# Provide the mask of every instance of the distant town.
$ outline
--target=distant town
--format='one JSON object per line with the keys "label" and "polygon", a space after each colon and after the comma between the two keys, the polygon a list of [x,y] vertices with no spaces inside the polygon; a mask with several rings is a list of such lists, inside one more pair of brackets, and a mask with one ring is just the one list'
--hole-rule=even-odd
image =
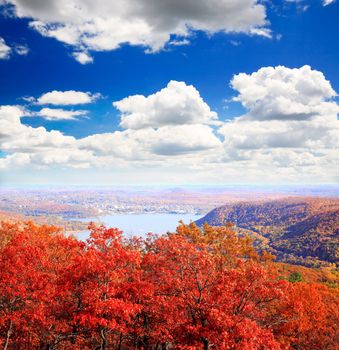
{"label": "distant town", "polygon": [[170,189],[162,188],[140,188],[110,189],[106,188],[60,189],[2,189],[0,193],[0,211],[28,217],[49,217],[61,220],[68,220],[116,214],[153,214],[157,213],[176,214],[188,214],[203,215],[212,209],[226,203],[266,199],[275,199],[293,196],[325,196],[329,197],[338,194],[338,188],[334,186],[324,186],[317,188],[312,187],[297,188],[283,186],[270,190],[267,186],[265,190],[259,187],[235,187],[229,186],[221,188],[174,188]]}

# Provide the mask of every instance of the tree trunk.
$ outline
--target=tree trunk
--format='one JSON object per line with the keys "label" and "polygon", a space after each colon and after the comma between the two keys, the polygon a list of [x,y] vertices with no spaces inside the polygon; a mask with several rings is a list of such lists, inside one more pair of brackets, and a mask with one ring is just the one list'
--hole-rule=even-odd
{"label": "tree trunk", "polygon": [[210,347],[209,342],[206,338],[204,338],[202,339],[203,345],[203,350],[209,350]]}
{"label": "tree trunk", "polygon": [[118,350],[122,350],[122,344],[123,336],[121,332],[119,338]]}
{"label": "tree trunk", "polygon": [[100,350],[107,350],[107,341],[105,331],[104,329],[101,329],[100,334],[101,339],[101,343]]}
{"label": "tree trunk", "polygon": [[9,326],[7,331],[6,338],[3,350],[7,350],[8,349],[9,341],[12,331],[13,325],[12,320],[10,320]]}

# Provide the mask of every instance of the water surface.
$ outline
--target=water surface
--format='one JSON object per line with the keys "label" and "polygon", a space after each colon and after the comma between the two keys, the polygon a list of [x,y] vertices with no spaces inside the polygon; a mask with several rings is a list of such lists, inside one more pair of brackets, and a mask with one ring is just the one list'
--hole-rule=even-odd
{"label": "water surface", "polygon": [[[87,218],[80,220],[87,222],[92,221],[99,224],[103,224],[109,227],[116,227],[123,231],[126,237],[137,236],[145,237],[150,232],[157,234],[163,234],[167,232],[174,232],[180,220],[187,224],[202,217],[201,215],[187,214],[117,214],[115,215],[109,215],[93,218]],[[88,230],[75,233],[76,237],[82,240],[88,239],[89,234]]]}

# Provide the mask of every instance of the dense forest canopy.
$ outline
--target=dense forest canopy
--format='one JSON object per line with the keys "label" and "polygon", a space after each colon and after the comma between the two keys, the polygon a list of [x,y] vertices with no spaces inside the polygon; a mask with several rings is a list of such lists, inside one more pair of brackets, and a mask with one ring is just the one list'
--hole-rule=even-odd
{"label": "dense forest canopy", "polygon": [[[85,242],[64,235],[56,226],[38,226],[32,223],[2,223],[0,231],[0,340],[3,350],[16,349],[155,349],[333,349],[337,349],[338,294],[333,284],[316,282],[318,277],[316,270],[292,267],[274,262],[272,256],[265,252],[260,254],[253,248],[251,238],[238,236],[231,225],[217,227],[179,224],[177,232],[159,237],[151,236],[144,240],[135,238],[126,240],[119,229],[91,226],[91,237]],[[328,275],[327,282],[334,276]]]}

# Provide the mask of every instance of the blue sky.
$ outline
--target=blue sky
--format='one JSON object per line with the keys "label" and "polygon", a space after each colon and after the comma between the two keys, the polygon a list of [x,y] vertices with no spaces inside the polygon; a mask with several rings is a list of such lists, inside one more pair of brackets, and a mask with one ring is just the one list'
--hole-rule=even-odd
{"label": "blue sky", "polygon": [[[81,0],[46,1],[44,6],[37,8],[33,1],[5,0],[0,8],[0,38],[8,50],[0,60],[0,105],[14,107],[8,112],[16,119],[14,106],[21,109],[20,122],[15,132],[32,133],[29,139],[39,137],[37,128],[44,127],[47,140],[43,145],[13,146],[7,138],[2,146],[3,182],[33,183],[43,181],[59,182],[61,174],[84,174],[84,183],[99,182],[118,184],[122,181],[133,184],[154,182],[165,174],[164,183],[231,183],[243,176],[243,182],[262,182],[262,171],[269,172],[269,182],[337,182],[335,171],[337,151],[335,142],[338,124],[336,116],[337,98],[334,91],[339,91],[338,61],[339,3],[334,1],[324,7],[323,1],[297,1],[261,2],[243,0],[244,5],[264,11],[264,15],[249,19],[237,8],[232,9],[234,18],[238,17],[236,25],[212,12],[207,19],[190,14],[199,11],[194,4],[187,7],[187,19],[183,17],[182,24],[191,28],[185,34],[171,18],[171,13],[184,10],[170,6],[168,18],[164,16],[163,23],[152,23],[147,9],[141,8],[137,14],[147,25],[158,26],[170,39],[166,40],[147,29],[141,40],[134,32],[127,37],[131,44],[117,41],[116,48],[111,42],[122,36],[129,23],[121,10],[122,27],[110,26],[99,10],[91,17],[86,9],[81,12],[84,21],[99,23],[90,35],[95,39],[89,43],[82,38],[89,34],[83,28],[83,23],[70,23],[61,9]],[[243,73],[249,76],[263,68],[281,66],[287,69],[299,69],[306,65],[310,66],[310,72],[303,73],[300,81],[310,78],[311,84],[324,84],[323,89],[309,93],[317,96],[316,100],[309,99],[308,86],[295,97],[284,95],[296,109],[310,110],[307,126],[303,125],[305,117],[280,116],[279,92],[272,93],[272,100],[263,99],[260,111],[273,107],[274,117],[258,115],[257,106],[250,101],[242,83],[231,86],[233,77]],[[199,95],[185,100],[187,111],[181,112],[182,102],[168,112],[166,103],[160,102],[163,109],[154,111],[155,105],[151,102],[142,107],[132,98],[127,107],[115,108],[112,103],[137,94],[147,97],[166,87],[170,80],[186,84],[178,94],[191,94],[187,87],[192,85]],[[39,104],[36,99],[51,91],[74,91],[101,95],[89,104]],[[197,138],[203,138],[204,131],[210,140],[201,145],[193,138],[188,145],[167,142],[158,146],[159,137],[172,139],[172,133],[177,134],[174,125],[179,126],[184,139],[189,129],[181,126],[194,125]],[[272,131],[272,135],[262,134],[255,143],[245,145],[234,139],[226,131],[240,135],[239,139],[252,139],[251,132],[242,135],[243,130],[253,130],[252,126]],[[67,120],[59,115],[50,120],[40,112],[43,108],[56,109],[64,111],[85,111],[84,115]],[[298,134],[310,125],[311,129],[298,139],[275,145],[266,139],[277,137],[279,128],[286,134]],[[116,130],[122,132],[127,156],[115,155],[116,159],[109,159],[110,149],[121,135],[115,135]],[[158,118],[138,126],[121,126],[122,114],[134,119],[140,114],[146,119],[155,113]],[[103,134],[109,134],[115,139],[106,145],[88,146],[88,137],[95,135],[97,139]],[[191,109],[201,114],[202,102],[217,115],[217,121],[207,113],[204,121],[191,117]],[[53,129],[76,140],[54,141],[49,133]],[[62,160],[52,152],[60,148],[70,154],[76,149],[73,158]],[[314,109],[317,102],[332,104],[331,111]],[[252,78],[253,89],[271,86]],[[152,146],[138,145],[141,137],[150,137]],[[220,169],[223,176],[210,176],[208,169]],[[158,121],[169,113],[174,117],[166,123]],[[81,63],[73,57],[80,52],[86,57]],[[180,121],[176,114],[187,113],[187,120]],[[146,151],[139,154],[131,148],[131,144]],[[315,78],[314,71],[324,74],[320,82]],[[329,127],[320,131],[321,117]],[[66,28],[61,35],[55,33],[54,28]],[[218,6],[228,6],[228,0],[220,0]],[[87,158],[75,167],[71,163],[79,159]],[[135,177],[135,168],[140,172],[140,179]],[[280,74],[274,71],[274,79],[280,79]],[[210,130],[221,145],[209,135]],[[149,134],[140,135],[146,127]],[[192,168],[197,173],[191,178]],[[238,101],[231,100],[240,94]],[[101,30],[106,37],[99,37]],[[33,21],[41,23],[33,27]],[[194,107],[187,103],[198,103]]]}

